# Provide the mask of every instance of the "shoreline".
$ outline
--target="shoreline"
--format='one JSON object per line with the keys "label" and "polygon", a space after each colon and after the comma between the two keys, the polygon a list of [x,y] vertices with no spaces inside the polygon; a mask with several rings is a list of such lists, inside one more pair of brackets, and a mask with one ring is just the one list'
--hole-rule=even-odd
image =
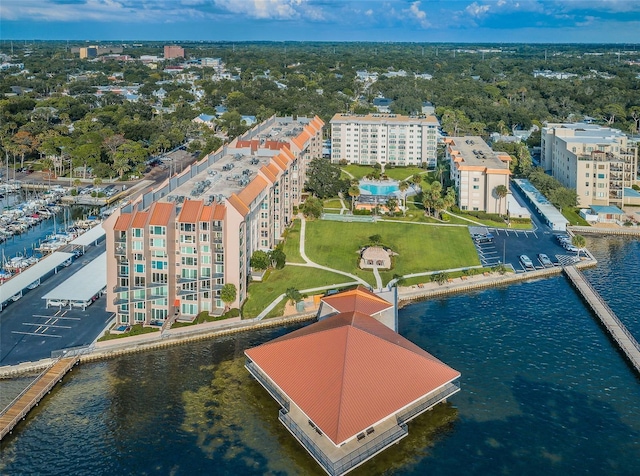
{"label": "shoreline", "polygon": [[[236,318],[158,332],[94,343],[74,353],[80,357],[79,363],[85,363],[108,359],[128,354],[175,346],[256,329],[274,327],[316,319],[317,308],[306,312],[263,320],[243,320]],[[448,283],[440,285],[436,283],[426,283],[421,286],[398,287],[398,310],[413,303],[432,298],[461,293],[536,279],[544,278],[562,273],[563,268],[558,266],[553,268],[549,268],[517,274],[510,273],[503,275],[493,273],[453,279]],[[43,370],[52,364],[55,359],[47,358],[38,361],[0,367],[0,379],[9,379]],[[598,263],[594,258],[575,264],[580,268],[593,267]]]}

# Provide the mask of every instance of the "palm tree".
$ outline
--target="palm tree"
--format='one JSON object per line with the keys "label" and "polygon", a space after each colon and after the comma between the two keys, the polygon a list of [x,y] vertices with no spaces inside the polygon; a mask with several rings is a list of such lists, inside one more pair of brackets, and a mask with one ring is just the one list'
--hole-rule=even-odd
{"label": "palm tree", "polygon": [[501,209],[501,205],[502,199],[506,197],[508,193],[508,188],[504,185],[499,185],[494,188],[494,190],[495,194],[500,201],[499,203],[498,213],[500,214]]}
{"label": "palm tree", "polygon": [[354,203],[361,193],[358,185],[353,185],[348,189],[348,193],[351,198],[351,213],[353,214]]}
{"label": "palm tree", "polygon": [[420,184],[422,180],[422,176],[419,174],[415,174],[411,177],[411,181],[414,185],[418,185]]}
{"label": "palm tree", "polygon": [[404,180],[399,182],[398,187],[400,192],[401,192],[403,200],[403,215],[407,216],[406,215],[406,191],[407,191],[409,187],[409,183]]}
{"label": "palm tree", "polygon": [[440,163],[436,167],[434,171],[435,176],[441,184],[443,187],[444,185],[443,181],[445,170],[446,172],[446,167],[444,164]]}
{"label": "palm tree", "polygon": [[579,256],[580,252],[580,251],[585,250],[584,249],[586,245],[586,239],[581,235],[574,235],[572,239],[572,244],[578,248],[577,256]]}

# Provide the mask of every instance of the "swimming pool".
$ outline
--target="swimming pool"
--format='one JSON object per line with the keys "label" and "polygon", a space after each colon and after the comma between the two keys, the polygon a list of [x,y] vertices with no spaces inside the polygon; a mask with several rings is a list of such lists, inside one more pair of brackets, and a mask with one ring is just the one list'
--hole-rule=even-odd
{"label": "swimming pool", "polygon": [[398,192],[399,188],[397,183],[393,182],[387,182],[383,183],[360,183],[359,188],[360,186],[361,191],[368,192],[368,194],[379,196],[386,196],[391,195]]}

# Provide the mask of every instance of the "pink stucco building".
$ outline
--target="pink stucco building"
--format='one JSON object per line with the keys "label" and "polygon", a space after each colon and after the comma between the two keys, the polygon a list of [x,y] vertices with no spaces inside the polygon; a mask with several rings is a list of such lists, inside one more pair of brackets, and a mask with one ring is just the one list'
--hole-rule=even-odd
{"label": "pink stucco building", "polygon": [[162,184],[119,209],[104,222],[107,235],[107,309],[116,313],[120,324],[149,323],[168,319],[177,313],[188,319],[205,310],[216,315],[223,312],[225,305],[220,298],[220,291],[225,283],[233,283],[237,290],[237,300],[230,305],[237,308],[246,299],[250,257],[255,250],[271,250],[281,241],[283,232],[292,219],[293,207],[299,204],[305,181],[307,164],[313,159],[322,157],[322,131],[324,124],[320,118],[295,118],[274,116]]}

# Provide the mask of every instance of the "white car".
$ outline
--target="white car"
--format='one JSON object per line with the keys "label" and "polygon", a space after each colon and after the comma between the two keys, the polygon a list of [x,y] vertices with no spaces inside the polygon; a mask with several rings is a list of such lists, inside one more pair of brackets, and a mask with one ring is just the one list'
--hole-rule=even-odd
{"label": "white car", "polygon": [[526,255],[521,255],[519,258],[522,265],[525,269],[535,269],[535,267],[531,259]]}

